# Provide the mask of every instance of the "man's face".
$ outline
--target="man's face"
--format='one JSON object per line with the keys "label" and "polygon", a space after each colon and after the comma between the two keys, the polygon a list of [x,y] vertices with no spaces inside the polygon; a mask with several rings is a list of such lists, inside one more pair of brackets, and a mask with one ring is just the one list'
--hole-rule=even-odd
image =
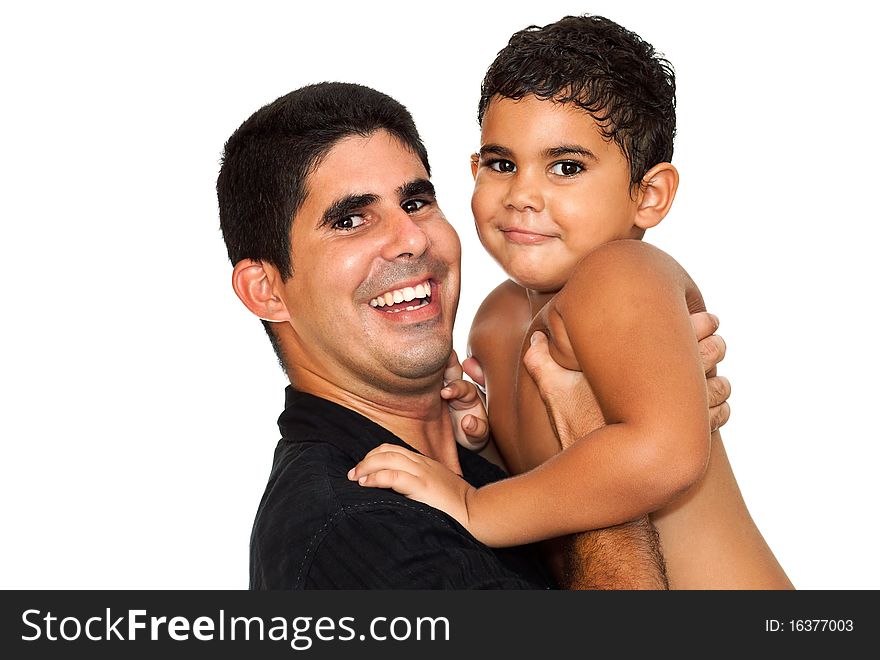
{"label": "man's face", "polygon": [[417,155],[389,133],[380,130],[368,137],[350,136],[336,143],[307,180],[307,196],[293,223],[291,233],[293,276],[284,284],[285,296],[301,358],[299,364],[348,391],[357,392],[359,382],[386,391],[407,390],[441,372],[451,351],[453,323],[459,296],[460,242],[438,205],[427,173]]}
{"label": "man's face", "polygon": [[641,231],[633,224],[638,204],[630,194],[630,172],[628,163],[617,144],[604,138],[592,116],[576,107],[528,96],[518,101],[497,97],[491,101],[483,120],[479,160],[473,167],[475,182],[472,205],[477,230],[483,245],[514,281],[527,288],[544,292],[557,291],[564,285],[578,261],[591,249],[615,239],[641,237]]}

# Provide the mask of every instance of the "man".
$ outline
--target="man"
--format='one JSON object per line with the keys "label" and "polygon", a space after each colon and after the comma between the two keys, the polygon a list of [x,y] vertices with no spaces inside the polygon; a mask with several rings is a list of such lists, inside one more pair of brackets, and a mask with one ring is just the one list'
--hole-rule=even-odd
{"label": "man", "polygon": [[[347,472],[370,450],[384,441],[414,449],[441,462],[477,486],[502,478],[503,471],[455,444],[448,407],[438,395],[452,344],[452,330],[459,294],[460,243],[435,200],[427,154],[407,110],[393,99],[361,85],[326,83],[300,88],[257,111],[228,140],[217,185],[222,230],[234,268],[233,286],[240,299],[264,324],[290,381],[272,473],[258,512],[251,541],[251,588],[544,588],[554,584],[531,547],[489,550],[447,515],[391,492],[364,489],[347,479]],[[651,529],[643,524],[625,526],[609,545],[608,562],[624,564],[622,557],[636,557],[621,572],[629,576],[654,571],[638,549],[652,547]],[[548,403],[572,401],[569,391],[559,395],[537,380]],[[537,371],[552,375],[556,372],[544,363]]]}

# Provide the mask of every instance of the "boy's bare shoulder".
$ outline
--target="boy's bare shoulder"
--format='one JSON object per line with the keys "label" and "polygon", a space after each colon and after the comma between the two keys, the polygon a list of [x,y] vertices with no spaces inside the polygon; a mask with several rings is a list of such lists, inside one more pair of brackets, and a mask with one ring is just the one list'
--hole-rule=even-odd
{"label": "boy's bare shoulder", "polygon": [[481,351],[483,342],[497,341],[499,337],[509,334],[516,329],[527,327],[531,320],[530,307],[525,289],[510,280],[506,280],[489,293],[479,307],[473,319],[468,339],[469,353],[474,354]]}
{"label": "boy's bare shoulder", "polygon": [[601,301],[614,301],[635,291],[647,296],[652,292],[668,291],[671,287],[686,294],[690,304],[690,298],[700,297],[696,286],[682,266],[668,254],[656,247],[639,240],[616,240],[599,246],[587,254],[580,262],[554,301],[557,309],[593,303],[601,304]]}
{"label": "boy's bare shoulder", "polygon": [[617,276],[631,274],[637,276],[655,270],[658,277],[674,276],[688,278],[687,274],[674,258],[662,250],[641,240],[623,239],[606,243],[595,248],[586,255],[578,265],[569,281],[575,281],[589,277],[601,276],[607,274]]}

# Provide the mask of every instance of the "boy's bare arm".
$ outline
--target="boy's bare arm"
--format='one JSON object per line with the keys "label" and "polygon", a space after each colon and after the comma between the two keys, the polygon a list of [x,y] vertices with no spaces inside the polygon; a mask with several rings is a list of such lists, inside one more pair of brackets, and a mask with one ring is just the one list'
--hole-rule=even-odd
{"label": "boy's bare arm", "polygon": [[[489,412],[495,416],[495,423],[515,418],[513,410],[509,409],[509,390],[517,380],[515,367],[524,337],[532,319],[524,289],[508,280],[500,285],[487,296],[474,317],[468,339],[468,358],[461,363],[469,377],[487,394],[487,374],[493,374],[494,407]],[[711,429],[716,431],[730,419],[730,408],[727,401],[731,393],[731,384],[727,378],[717,375],[717,366],[725,358],[726,344],[721,335],[717,335],[719,324],[717,317],[704,311],[693,311],[690,316],[706,381]],[[560,377],[553,378],[554,390],[550,397],[555,405],[551,406],[544,391],[539,391],[559,443],[543,460],[558,452],[560,445],[563,449],[605,423],[603,419],[593,424],[583,414],[597,412],[594,398],[589,391],[589,401],[582,401],[576,415],[569,420],[563,415],[561,428],[557,423],[562,403],[578,390],[579,385],[583,380],[578,366],[574,365],[574,369]],[[492,436],[507,448],[503,453],[510,472],[515,474],[531,468],[534,464],[516,467],[516,442],[504,434],[504,428],[492,426]],[[529,356],[548,351],[546,335],[540,331],[522,360],[532,380],[538,380],[529,364]],[[551,369],[552,358],[535,360],[538,368],[545,364]]]}
{"label": "boy's bare arm", "polygon": [[[482,488],[468,499],[469,528],[490,545],[518,544],[621,523],[661,507],[699,479],[708,460],[709,436],[705,381],[684,295],[691,281],[673,260],[655,248],[636,241],[620,241],[601,247],[589,256],[557,298],[556,321],[550,324],[560,363],[571,362],[572,355],[590,383],[608,424],[528,473]],[[519,511],[515,521],[497,514],[504,511]]]}
{"label": "boy's bare arm", "polygon": [[[588,590],[626,589],[653,590],[669,588],[664,559],[658,533],[648,516],[644,515],[637,520],[608,528],[592,530],[549,541],[543,546],[550,566],[562,588]],[[529,376],[537,385],[563,448],[603,425],[605,420],[595,421],[583,413],[595,409],[595,400],[591,388],[579,372],[564,369],[553,360],[549,353],[547,337],[536,331],[524,360]],[[710,333],[712,329],[696,328],[699,336]]]}

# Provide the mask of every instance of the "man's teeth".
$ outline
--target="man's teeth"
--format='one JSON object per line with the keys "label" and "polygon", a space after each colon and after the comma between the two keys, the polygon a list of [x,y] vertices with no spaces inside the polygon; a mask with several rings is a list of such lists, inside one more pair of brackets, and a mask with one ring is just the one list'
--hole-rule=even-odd
{"label": "man's teeth", "polygon": [[409,301],[419,299],[419,303],[413,306],[409,306],[404,309],[388,310],[393,312],[406,311],[411,311],[428,304],[431,291],[431,286],[429,280],[412,287],[407,287],[387,292],[371,300],[370,305],[375,308],[379,308]]}

